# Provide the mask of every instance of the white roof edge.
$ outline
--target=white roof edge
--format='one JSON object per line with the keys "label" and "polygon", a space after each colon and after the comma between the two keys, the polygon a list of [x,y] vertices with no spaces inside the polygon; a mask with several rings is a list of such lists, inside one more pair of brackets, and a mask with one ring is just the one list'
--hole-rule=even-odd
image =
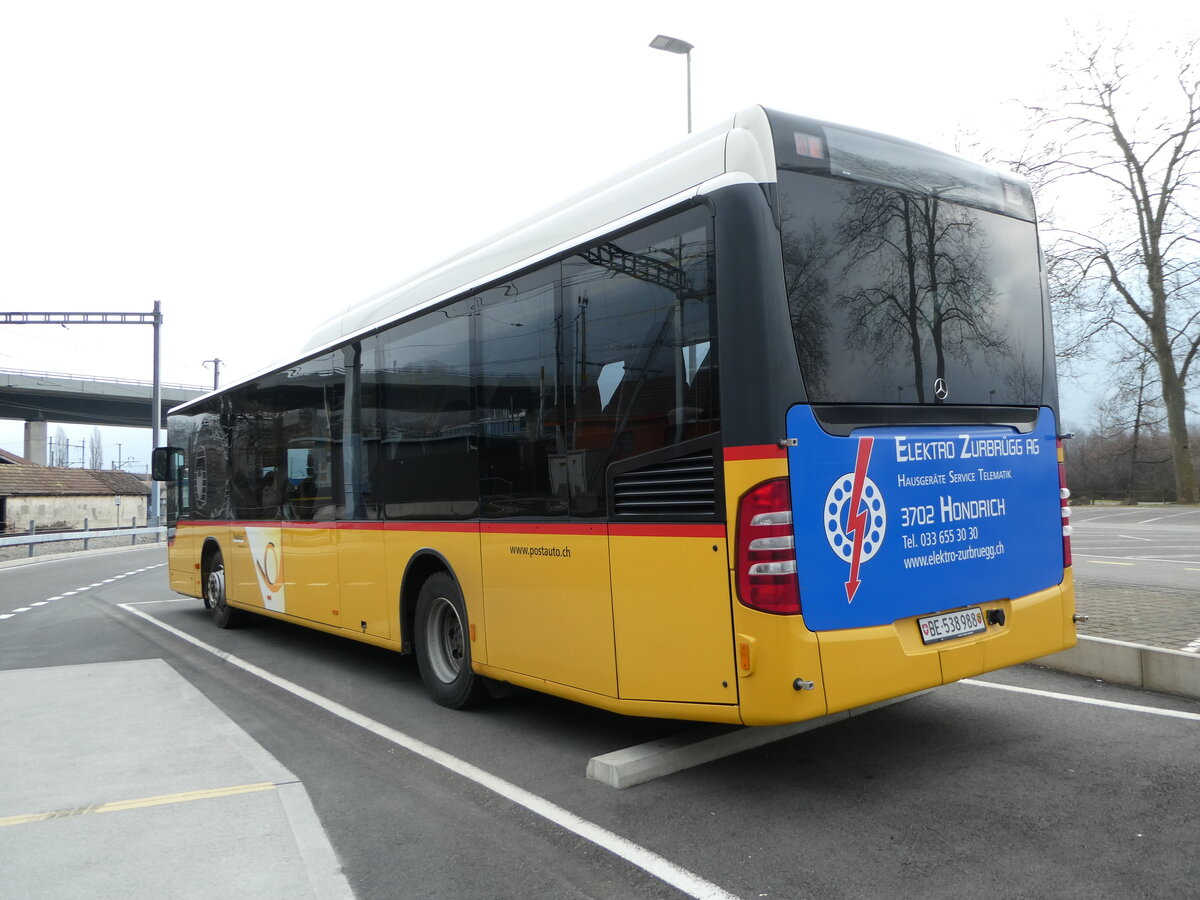
{"label": "white roof edge", "polygon": [[[760,105],[742,110],[734,116],[519,223],[386,290],[346,308],[319,325],[292,358],[297,359],[323,352],[349,339],[507,275],[690,199],[729,185],[741,183],[773,183],[777,178],[772,136],[765,111]],[[252,381],[288,362],[277,360],[253,374],[221,388],[221,392]],[[175,408],[184,408],[220,392],[215,391]]]}
{"label": "white roof edge", "polygon": [[536,258],[549,245],[557,247],[634,214],[726,172],[742,172],[761,181],[775,181],[774,152],[766,115],[762,107],[752,107],[674,146],[470,247],[393,287],[353,305],[318,326],[299,352],[306,354],[395,315],[449,289],[448,280],[459,280],[455,288]]}

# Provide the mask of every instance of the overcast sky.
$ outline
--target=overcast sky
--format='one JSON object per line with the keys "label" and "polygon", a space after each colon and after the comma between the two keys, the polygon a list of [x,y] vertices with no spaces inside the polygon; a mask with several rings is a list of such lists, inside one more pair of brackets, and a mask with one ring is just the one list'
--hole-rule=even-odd
{"label": "overcast sky", "polygon": [[[868,128],[955,150],[968,130],[983,147],[1016,148],[1024,118],[1015,100],[1034,100],[1049,87],[1047,67],[1071,45],[1071,30],[1124,29],[1128,3],[864,3],[542,2],[416,4],[411,2],[93,2],[0,3],[0,310],[149,311],[156,299],[164,306],[163,380],[211,385],[206,360],[221,358],[223,382],[246,376],[291,353],[330,311],[366,296],[681,139],[686,133],[685,59],[646,46],[662,32],[692,42],[693,116],[697,131],[753,103]],[[131,326],[7,326],[0,329],[0,368],[150,379],[151,329]],[[1147,44],[1179,34],[1181,3],[1138,2],[1136,34]],[[22,423],[0,420],[0,448],[22,453]],[[1090,400],[1069,393],[1066,418],[1083,419]],[[107,460],[123,435],[105,432]],[[69,428],[73,442],[91,430]]]}

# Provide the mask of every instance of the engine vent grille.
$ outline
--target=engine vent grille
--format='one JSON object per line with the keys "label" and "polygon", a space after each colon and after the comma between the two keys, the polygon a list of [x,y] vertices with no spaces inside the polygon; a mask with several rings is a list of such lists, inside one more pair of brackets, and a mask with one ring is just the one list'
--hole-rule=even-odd
{"label": "engine vent grille", "polygon": [[717,512],[717,494],[713,450],[708,450],[614,475],[612,495],[614,512],[618,516],[642,516],[668,518],[697,517],[711,517]]}

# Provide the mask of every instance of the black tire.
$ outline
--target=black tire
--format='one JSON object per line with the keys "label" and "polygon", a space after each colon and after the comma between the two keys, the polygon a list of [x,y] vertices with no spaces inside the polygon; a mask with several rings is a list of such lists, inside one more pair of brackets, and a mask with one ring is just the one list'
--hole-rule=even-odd
{"label": "black tire", "polygon": [[242,613],[228,605],[226,601],[225,572],[222,555],[218,549],[214,554],[205,573],[204,592],[204,601],[216,626],[223,629],[236,627],[242,619]]}
{"label": "black tire", "polygon": [[447,573],[439,572],[430,576],[421,587],[416,604],[414,637],[419,670],[427,691],[432,699],[439,704],[454,709],[461,709],[478,704],[488,697],[483,678],[475,674],[471,666],[470,644],[465,604],[453,579]]}

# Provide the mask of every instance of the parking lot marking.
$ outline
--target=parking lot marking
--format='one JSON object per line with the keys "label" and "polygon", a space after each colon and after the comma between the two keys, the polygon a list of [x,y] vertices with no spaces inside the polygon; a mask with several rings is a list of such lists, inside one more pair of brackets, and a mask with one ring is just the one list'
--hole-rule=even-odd
{"label": "parking lot marking", "polygon": [[1091,559],[1093,560],[1087,560],[1095,564],[1106,565],[1129,566],[1134,566],[1134,563]]}
{"label": "parking lot marking", "polygon": [[565,809],[546,799],[422,741],[388,726],[184,632],[129,604],[117,604],[120,608],[198,648],[219,658],[232,665],[379,737],[419,756],[499,795],[620,858],[691,897],[706,900],[736,900],[735,895],[645,848]]}
{"label": "parking lot marking", "polygon": [[99,804],[69,809],[0,818],[0,827],[38,822],[83,815],[106,813],[151,807],[269,790],[273,790],[278,786],[271,781],[227,787],[209,789]]}
{"label": "parking lot marking", "polygon": [[1200,714],[1125,703],[1075,695],[984,681],[968,677],[958,682],[962,684],[1031,695],[1052,699],[1061,700],[1108,708],[1200,722]]}
{"label": "parking lot marking", "polygon": [[586,774],[589,779],[620,789],[636,785],[839,722],[929,693],[932,688],[860,707],[808,720],[780,725],[731,728],[727,726],[709,726],[692,729],[675,735],[594,757],[588,763]]}

